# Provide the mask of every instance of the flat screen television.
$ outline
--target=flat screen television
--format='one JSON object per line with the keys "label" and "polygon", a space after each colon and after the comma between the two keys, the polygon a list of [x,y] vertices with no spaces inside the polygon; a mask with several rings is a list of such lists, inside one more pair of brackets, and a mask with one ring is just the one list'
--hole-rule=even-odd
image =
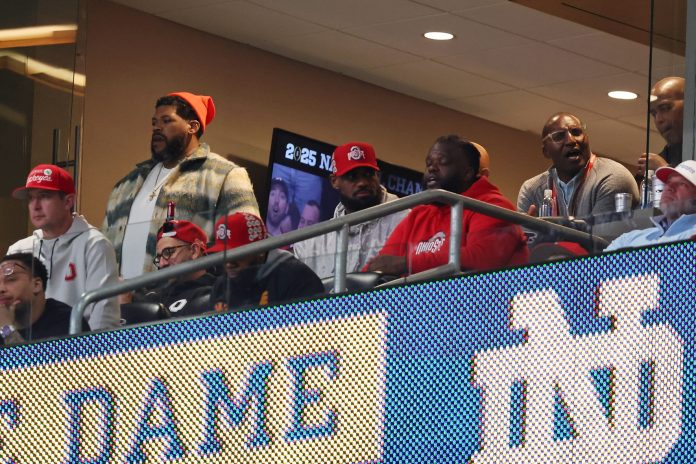
{"label": "flat screen television", "polygon": [[[268,167],[268,204],[264,218],[270,235],[277,235],[333,218],[336,205],[340,202],[339,194],[331,185],[329,177],[332,172],[331,164],[332,154],[336,146],[331,144],[281,129],[274,128]],[[381,181],[386,189],[399,197],[422,191],[422,173],[378,160],[381,172]]]}

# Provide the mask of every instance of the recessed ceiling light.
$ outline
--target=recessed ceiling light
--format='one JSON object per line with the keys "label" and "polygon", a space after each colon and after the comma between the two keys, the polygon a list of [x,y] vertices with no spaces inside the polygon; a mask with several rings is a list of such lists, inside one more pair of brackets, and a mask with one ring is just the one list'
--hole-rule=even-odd
{"label": "recessed ceiling light", "polygon": [[451,40],[454,38],[454,35],[450,33],[446,32],[427,32],[423,34],[425,38],[442,41]]}
{"label": "recessed ceiling light", "polygon": [[608,94],[609,97],[614,99],[627,100],[632,100],[637,98],[638,94],[628,91],[617,90],[615,91],[610,91]]}

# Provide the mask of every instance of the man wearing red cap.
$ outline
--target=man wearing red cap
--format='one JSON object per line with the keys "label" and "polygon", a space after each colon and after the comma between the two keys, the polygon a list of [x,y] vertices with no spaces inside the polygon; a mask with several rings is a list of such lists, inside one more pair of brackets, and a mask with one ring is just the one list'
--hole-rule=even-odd
{"label": "man wearing red cap", "polygon": [[209,146],[199,140],[215,116],[215,107],[211,97],[183,92],[177,92],[157,99],[152,120],[151,159],[137,165],[135,169],[116,184],[110,196],[102,229],[114,244],[123,278],[132,278],[154,269],[153,263],[158,228],[166,219],[168,202],[175,202],[177,218],[193,221],[210,235],[216,219],[229,212],[244,211],[258,214],[258,207],[247,171],[243,168],[210,151]]}
{"label": "man wearing red cap", "polygon": [[[226,275],[216,280],[211,299],[216,311],[224,311],[250,305],[256,306],[283,302],[300,298],[304,298],[323,293],[324,289],[321,281],[312,270],[285,250],[276,249],[257,254],[225,263]],[[267,232],[262,220],[253,214],[243,213],[237,213],[222,218],[216,223],[215,244],[208,249],[209,253],[222,252],[262,240],[267,237]]]}
{"label": "man wearing red cap", "polygon": [[[183,317],[211,311],[213,307],[201,307],[195,305],[205,296],[210,294],[216,277],[205,270],[200,270],[189,274],[183,275],[147,292],[143,296],[139,291],[134,294],[134,301],[144,301],[161,302],[174,317]],[[162,269],[206,256],[208,237],[202,229],[190,221],[176,220],[167,222],[158,230],[156,252],[154,260],[154,264],[158,269]]]}
{"label": "man wearing red cap", "polygon": [[[336,148],[333,154],[333,173],[330,177],[332,187],[339,192],[341,200],[334,212],[334,219],[373,206],[395,200],[398,197],[390,193],[380,184],[379,169],[374,148],[369,144],[361,142],[349,142]],[[409,211],[404,211],[353,226],[349,231],[347,262],[346,272],[358,272],[377,254],[388,237],[402,219],[407,215]],[[335,258],[337,233],[330,233],[293,244],[293,249],[296,256],[311,268],[320,278],[333,277]]]}
{"label": "man wearing red cap", "polygon": [[[73,213],[75,201],[75,191],[72,176],[59,166],[44,164],[36,166],[29,174],[25,186],[15,189],[12,197],[28,201],[29,217],[36,229],[31,236],[21,240],[9,247],[8,254],[30,253],[39,258],[48,270],[47,296],[71,306],[75,305],[84,292],[97,289],[118,281],[118,273],[113,246],[105,236],[86,221],[84,217]],[[84,311],[91,330],[116,328],[120,321],[120,308],[116,298],[110,298],[89,306]]]}
{"label": "man wearing red cap", "polygon": [[[450,205],[430,204],[416,207],[398,226],[389,238],[377,257],[370,262],[367,269],[371,271],[379,271],[392,275],[413,274],[448,263],[451,211]],[[449,135],[438,138],[427,154],[424,182],[427,189],[441,189],[511,210],[515,208],[487,178],[480,173],[480,154],[474,145],[457,135]],[[461,268],[465,270],[481,270],[494,269],[509,265],[527,264],[528,258],[526,239],[520,227],[496,218],[464,209],[462,220],[462,232],[460,254]]]}

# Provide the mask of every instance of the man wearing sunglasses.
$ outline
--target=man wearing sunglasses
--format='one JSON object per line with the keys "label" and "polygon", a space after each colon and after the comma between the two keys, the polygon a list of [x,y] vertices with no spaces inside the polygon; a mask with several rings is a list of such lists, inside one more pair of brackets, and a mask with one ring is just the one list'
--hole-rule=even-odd
{"label": "man wearing sunglasses", "polygon": [[[136,292],[133,297],[134,301],[142,301],[161,302],[174,317],[183,317],[201,313],[213,309],[196,307],[195,303],[202,297],[210,294],[216,277],[204,269],[172,279],[160,286],[145,293]],[[203,257],[207,252],[206,246],[208,239],[204,231],[193,222],[182,220],[168,221],[158,230],[156,252],[153,263],[157,269],[163,269]]]}
{"label": "man wearing sunglasses", "polygon": [[584,125],[577,116],[566,113],[557,113],[550,117],[544,126],[542,133],[542,154],[552,161],[552,166],[546,171],[524,182],[519,192],[517,204],[517,210],[536,216],[544,195],[544,191],[548,189],[552,191],[552,216],[566,216],[585,217],[614,211],[614,197],[616,193],[628,193],[632,195],[632,207],[638,203],[639,197],[637,185],[631,173],[622,165],[612,160],[594,155],[590,149],[589,138]]}
{"label": "man wearing sunglasses", "polygon": [[[46,298],[45,291],[48,278],[48,273],[45,266],[30,253],[18,253],[5,256],[0,262],[0,338],[4,346],[51,337],[65,336],[69,334],[69,326],[71,307],[61,302],[51,298]],[[90,329],[83,318],[83,332]]]}

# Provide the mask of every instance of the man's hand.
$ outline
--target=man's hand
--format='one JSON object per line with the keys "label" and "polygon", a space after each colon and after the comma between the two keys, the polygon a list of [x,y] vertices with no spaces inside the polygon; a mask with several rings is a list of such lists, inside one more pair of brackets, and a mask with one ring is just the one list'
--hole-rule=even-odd
{"label": "man's hand", "polygon": [[537,206],[533,204],[531,204],[527,212],[528,215],[535,217],[537,216]]}
{"label": "man's hand", "polygon": [[[16,309],[17,305],[22,303],[18,300],[9,305],[0,304],[0,327],[4,327],[10,325],[14,326],[16,328]],[[16,329],[1,341],[3,346],[15,345],[24,342],[23,338]]]}
{"label": "man's hand", "polygon": [[404,275],[408,273],[406,257],[404,256],[380,255],[382,256],[377,256],[368,262],[367,267],[367,271],[377,272],[381,272],[388,275],[399,276]]}
{"label": "man's hand", "polygon": [[649,169],[654,170],[668,165],[666,160],[657,154],[652,153],[644,154],[638,159],[638,170],[637,174],[642,176],[645,172],[646,159],[649,164]]}
{"label": "man's hand", "polygon": [[9,305],[0,304],[0,327],[11,325],[15,325],[16,317],[16,306],[21,302],[16,301]]}

